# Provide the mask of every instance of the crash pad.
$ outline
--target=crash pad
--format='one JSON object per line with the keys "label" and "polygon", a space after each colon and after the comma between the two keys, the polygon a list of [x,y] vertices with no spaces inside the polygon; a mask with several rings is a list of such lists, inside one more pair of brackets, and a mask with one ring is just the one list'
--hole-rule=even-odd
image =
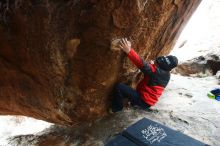
{"label": "crash pad", "polygon": [[143,118],[126,129],[118,136],[108,142],[105,146],[209,146],[180,132],[172,129],[166,126],[159,123],[146,118]]}
{"label": "crash pad", "polygon": [[121,135],[119,135],[117,136],[108,142],[105,146],[138,146],[138,145],[134,143],[125,137]]}
{"label": "crash pad", "polygon": [[123,136],[129,139],[135,143],[141,146],[205,146],[205,144],[186,135],[178,131],[172,129],[168,127],[151,120],[146,118],[141,119],[141,120],[134,124],[129,127],[124,131],[122,133]]}

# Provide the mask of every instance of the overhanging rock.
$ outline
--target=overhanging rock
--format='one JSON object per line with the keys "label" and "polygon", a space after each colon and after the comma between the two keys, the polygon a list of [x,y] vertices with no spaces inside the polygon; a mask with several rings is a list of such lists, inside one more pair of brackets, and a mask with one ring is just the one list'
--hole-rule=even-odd
{"label": "overhanging rock", "polygon": [[112,51],[110,48],[111,41],[118,38],[127,37],[132,41],[132,47],[145,59],[151,59],[159,55],[168,54],[186,23],[199,4],[201,0],[174,0],[170,1],[162,0],[157,1],[135,0],[124,0],[120,1],[116,0],[60,0],[54,1],[44,0],[34,0],[30,1],[20,0],[2,0],[0,3],[0,104],[0,114],[7,115],[22,115],[29,116],[51,122],[68,125],[73,125],[94,120],[104,116],[108,107],[109,94],[116,81],[127,79],[130,72],[136,73],[134,67],[129,63],[124,54],[118,51]]}

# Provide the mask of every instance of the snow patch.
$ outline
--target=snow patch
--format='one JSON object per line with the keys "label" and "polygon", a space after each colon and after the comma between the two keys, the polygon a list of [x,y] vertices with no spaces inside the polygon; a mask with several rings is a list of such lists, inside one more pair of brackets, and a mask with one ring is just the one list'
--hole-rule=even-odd
{"label": "snow patch", "polygon": [[6,140],[10,137],[18,135],[35,134],[51,126],[53,124],[38,120],[22,116],[0,116],[0,145],[3,146],[8,146],[8,140]]}

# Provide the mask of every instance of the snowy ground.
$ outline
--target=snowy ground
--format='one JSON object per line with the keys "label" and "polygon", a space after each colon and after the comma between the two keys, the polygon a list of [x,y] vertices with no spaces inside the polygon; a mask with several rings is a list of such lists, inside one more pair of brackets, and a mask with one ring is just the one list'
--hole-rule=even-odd
{"label": "snowy ground", "polygon": [[0,116],[0,146],[8,146],[8,143],[7,138],[18,135],[33,134],[37,133],[41,131],[46,128],[51,127],[49,126],[53,124],[51,124],[40,120],[32,119],[34,118],[29,118],[22,116]]}
{"label": "snowy ground", "polygon": [[[185,61],[201,55],[204,55],[210,52],[215,52],[216,54],[220,54],[220,23],[220,0],[203,0],[200,5],[197,9],[184,29],[172,52],[170,53],[176,55],[179,59],[181,61]],[[182,47],[180,47],[183,42],[186,44]]]}
{"label": "snowy ground", "polygon": [[171,115],[169,117],[163,116],[163,118],[168,118],[158,120],[162,122],[166,121],[166,125],[170,126],[177,130],[179,130],[186,134],[206,143],[218,146],[220,145],[220,112],[220,101],[215,100],[207,97],[207,92],[214,88],[220,88],[220,85],[218,85],[218,81],[215,76],[208,77],[202,78],[189,77],[185,77],[177,75],[172,75],[171,81],[165,92],[161,98],[159,102],[154,108],[160,111],[169,111]]}
{"label": "snowy ground", "polygon": [[[132,112],[128,110],[118,114],[118,118],[122,118],[121,114],[126,115],[123,117],[129,116],[134,119],[130,120],[127,124],[138,120],[143,117],[147,117],[157,121],[182,132],[204,142],[218,146],[220,145],[220,102],[208,98],[206,94],[209,90],[219,86],[218,81],[215,76],[202,78],[188,77],[184,77],[177,75],[172,75],[171,81],[168,86],[160,101],[153,109],[158,112],[154,114],[138,111]],[[220,47],[220,0],[203,0],[200,6],[189,22],[176,45],[174,50],[170,53],[177,56],[180,61],[188,60],[194,57],[206,54],[211,51],[219,55]],[[15,135],[34,134],[39,132],[46,128],[51,127],[50,123],[45,122],[26,117],[0,116],[0,146],[8,146],[7,138]],[[117,124],[126,126],[124,122],[116,118],[115,120],[108,121],[108,126],[111,122],[113,127],[116,119]],[[186,40],[185,46],[179,48],[179,46]],[[114,133],[114,127],[108,130]],[[103,132],[101,137],[105,137]],[[116,129],[119,131],[120,131],[120,128]]]}

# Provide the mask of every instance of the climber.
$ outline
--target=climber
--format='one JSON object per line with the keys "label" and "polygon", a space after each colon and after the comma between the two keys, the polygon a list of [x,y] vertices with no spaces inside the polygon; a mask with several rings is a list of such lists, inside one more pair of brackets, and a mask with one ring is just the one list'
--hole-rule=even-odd
{"label": "climber", "polygon": [[135,51],[131,47],[131,42],[124,38],[119,43],[119,48],[125,52],[132,63],[136,65],[141,71],[144,75],[144,78],[138,83],[137,88],[136,90],[135,90],[128,86],[124,84],[120,83],[118,84],[114,87],[112,97],[113,95],[112,107],[111,109],[113,113],[120,111],[123,109],[123,99],[126,98],[128,99],[132,106],[137,106],[141,108],[142,109],[147,109],[152,106],[156,104],[158,100],[168,83],[170,79],[170,71],[177,66],[178,62],[178,59],[174,56],[171,55],[167,56],[163,56],[157,57],[155,61],[150,61],[152,62],[148,63],[141,59]]}

